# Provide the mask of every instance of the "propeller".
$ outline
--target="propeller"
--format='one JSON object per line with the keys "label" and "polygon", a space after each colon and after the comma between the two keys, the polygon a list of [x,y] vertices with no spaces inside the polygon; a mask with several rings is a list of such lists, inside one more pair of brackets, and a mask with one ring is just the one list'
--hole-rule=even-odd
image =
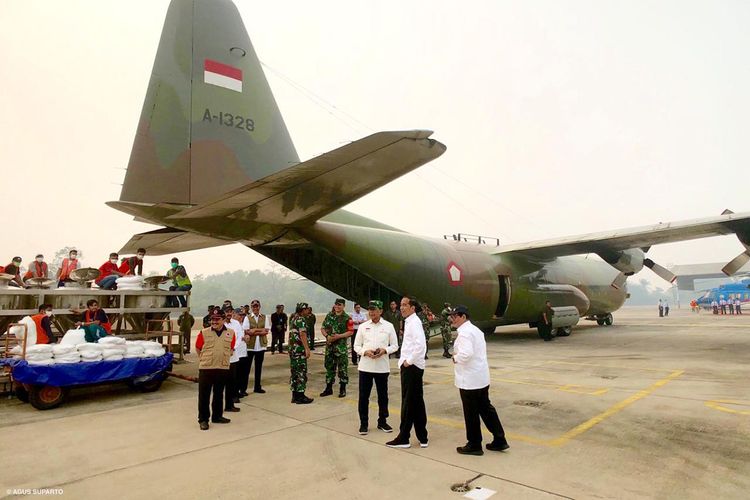
{"label": "propeller", "polygon": [[614,279],[611,284],[612,287],[618,290],[620,290],[625,283],[628,277],[624,272],[620,272]]}
{"label": "propeller", "polygon": [[657,275],[663,279],[670,283],[674,283],[677,278],[677,276],[670,271],[664,267],[656,263],[652,260],[646,257],[643,261],[643,266],[647,267]]}

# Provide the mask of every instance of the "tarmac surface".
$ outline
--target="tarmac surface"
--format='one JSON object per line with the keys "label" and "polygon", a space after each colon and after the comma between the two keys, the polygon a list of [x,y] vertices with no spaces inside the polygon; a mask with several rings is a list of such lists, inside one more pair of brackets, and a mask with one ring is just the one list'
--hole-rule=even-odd
{"label": "tarmac surface", "polygon": [[[371,396],[370,433],[364,437],[358,434],[356,367],[351,367],[347,398],[317,397],[324,385],[322,348],[318,347],[311,359],[308,395],[316,399],[311,405],[290,405],[288,357],[266,353],[263,373],[265,394],[251,394],[242,400],[240,413],[226,414],[233,422],[200,432],[197,421],[197,384],[170,377],[157,393],[133,393],[122,384],[74,390],[63,407],[41,412],[14,399],[0,399],[0,498],[32,488],[51,488],[69,498],[378,498],[462,498],[450,486],[476,478],[470,485],[498,492],[490,498],[748,498],[750,471],[750,316],[719,316],[674,309],[663,319],[651,308],[626,308],[615,313],[615,325],[607,327],[584,321],[567,337],[544,343],[526,326],[502,327],[488,341],[492,399],[505,428],[511,448],[505,453],[488,452],[482,457],[457,455],[454,447],[465,444],[462,412],[450,361],[441,357],[440,338],[433,339],[425,376],[429,447],[421,450],[412,434],[412,449],[388,449],[383,443],[395,436],[376,430],[375,390]],[[389,423],[396,429],[399,423],[400,389],[395,360],[391,360]],[[185,375],[198,373],[194,355],[174,370]]]}

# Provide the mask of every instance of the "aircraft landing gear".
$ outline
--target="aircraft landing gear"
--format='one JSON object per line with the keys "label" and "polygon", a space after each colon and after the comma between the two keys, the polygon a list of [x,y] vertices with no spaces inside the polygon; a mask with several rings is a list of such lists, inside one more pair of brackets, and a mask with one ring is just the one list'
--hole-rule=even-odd
{"label": "aircraft landing gear", "polygon": [[613,323],[613,316],[611,313],[607,313],[607,314],[595,317],[597,324],[600,326],[611,326]]}
{"label": "aircraft landing gear", "polygon": [[566,337],[571,335],[572,331],[572,327],[568,326],[567,327],[563,327],[557,328],[556,332],[556,336],[561,337]]}

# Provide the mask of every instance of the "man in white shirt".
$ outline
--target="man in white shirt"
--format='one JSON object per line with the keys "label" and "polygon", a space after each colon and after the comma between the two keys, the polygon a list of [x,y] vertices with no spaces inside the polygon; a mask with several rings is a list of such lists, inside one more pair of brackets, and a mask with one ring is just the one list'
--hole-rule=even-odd
{"label": "man in white shirt", "polygon": [[235,348],[230,358],[230,366],[225,389],[225,412],[238,412],[241,410],[234,405],[239,402],[238,395],[238,374],[239,360],[242,355],[247,356],[247,350],[245,346],[243,349],[242,341],[244,334],[241,323],[236,318],[240,315],[238,314],[239,308],[235,312],[231,307],[227,307],[225,311],[225,325],[227,329],[234,332],[235,338]]}
{"label": "man in white shirt", "polygon": [[467,444],[457,448],[458,454],[483,455],[480,417],[495,439],[485,447],[492,451],[503,451],[509,448],[503,429],[496,410],[491,403],[489,397],[490,374],[487,360],[486,345],[483,332],[470,322],[468,308],[459,304],[451,313],[451,323],[457,330],[458,335],[454,343],[454,352],[452,359],[454,364],[455,384],[460,390],[466,429]]}
{"label": "man in white shirt", "polygon": [[425,366],[426,342],[422,323],[416,313],[421,309],[420,305],[414,297],[403,297],[400,304],[400,308],[404,322],[404,330],[400,357],[398,363],[400,369],[402,398],[400,431],[395,439],[385,444],[389,447],[400,448],[410,448],[409,439],[412,425],[422,448],[426,448],[428,444],[428,435],[426,427],[427,420],[426,411],[423,395],[423,377]]}
{"label": "man in white shirt", "polygon": [[361,356],[359,367],[359,397],[358,408],[360,419],[359,434],[364,435],[368,433],[369,411],[369,399],[374,381],[376,387],[378,403],[378,421],[377,428],[387,433],[393,432],[386,420],[389,415],[388,408],[388,379],[390,372],[389,355],[398,349],[398,340],[392,324],[381,319],[383,304],[381,300],[370,300],[368,306],[369,320],[361,323],[353,347],[356,353]]}
{"label": "man in white shirt", "polygon": [[360,303],[354,303],[354,310],[351,317],[353,323],[354,333],[351,338],[351,343],[352,349],[351,353],[352,357],[352,362],[355,367],[358,363],[358,354],[355,350],[354,347],[359,326],[368,320],[367,316],[365,314],[361,309]]}
{"label": "man in white shirt", "polygon": [[[267,345],[267,340],[270,329],[265,315],[261,313],[261,305],[258,299],[252,299],[250,306],[251,311],[247,318],[248,322],[245,331],[247,335],[248,361],[247,369],[249,374],[253,361],[255,362],[254,379],[254,393],[258,393],[262,394],[266,392],[262,387],[261,376],[262,378],[262,368]],[[281,352],[281,343],[279,343],[279,352]],[[272,354],[273,352],[273,343],[272,345]]]}

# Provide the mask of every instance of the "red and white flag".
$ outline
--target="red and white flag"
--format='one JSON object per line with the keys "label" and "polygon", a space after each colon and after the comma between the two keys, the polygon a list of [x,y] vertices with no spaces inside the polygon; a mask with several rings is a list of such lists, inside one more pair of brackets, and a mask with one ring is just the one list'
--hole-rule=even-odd
{"label": "red and white flag", "polygon": [[242,70],[210,59],[204,59],[204,82],[238,92],[242,92],[243,79]]}

